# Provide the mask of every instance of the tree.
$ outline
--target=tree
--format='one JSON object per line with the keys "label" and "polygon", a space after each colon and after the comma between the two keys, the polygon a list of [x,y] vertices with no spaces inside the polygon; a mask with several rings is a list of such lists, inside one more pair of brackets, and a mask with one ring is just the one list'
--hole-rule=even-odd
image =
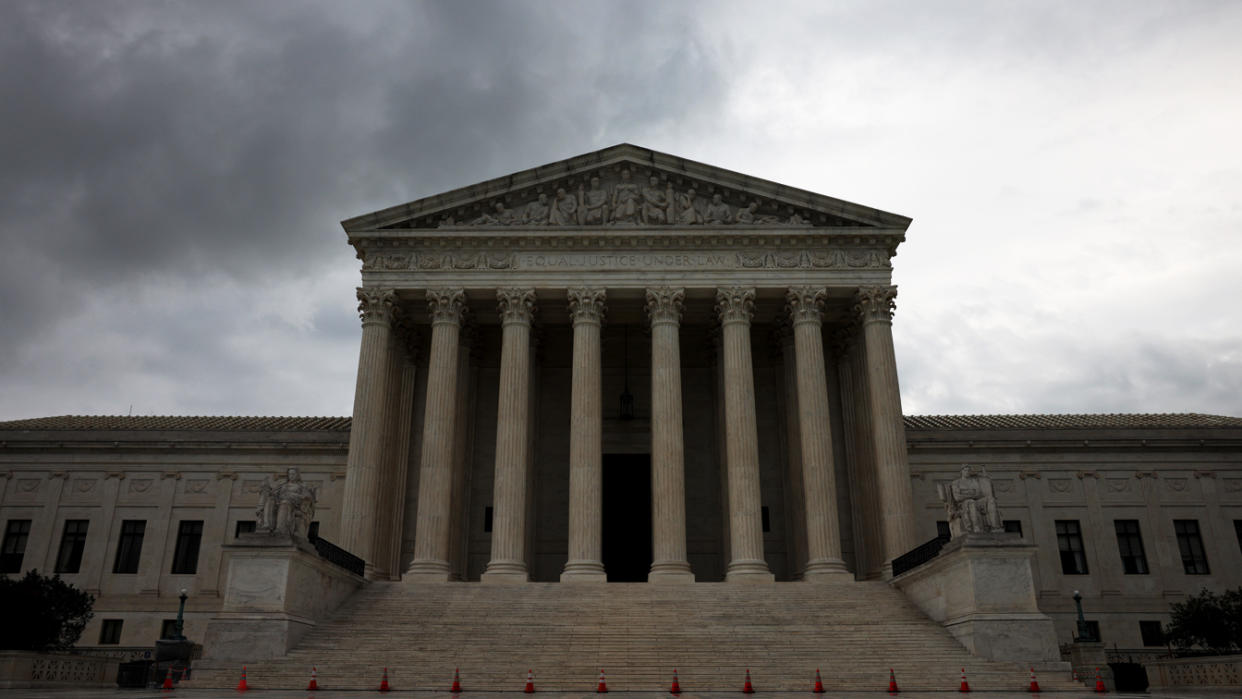
{"label": "tree", "polygon": [[94,597],[61,580],[59,576],[45,577],[32,569],[21,579],[0,577],[0,616],[4,621],[0,625],[0,649],[44,651],[69,649],[78,639],[93,614]]}
{"label": "tree", "polygon": [[1217,652],[1227,652],[1242,648],[1242,587],[1235,590],[1228,590],[1219,596],[1205,589],[1197,596],[1171,605],[1171,621],[1166,632],[1167,639],[1180,648],[1201,647]]}

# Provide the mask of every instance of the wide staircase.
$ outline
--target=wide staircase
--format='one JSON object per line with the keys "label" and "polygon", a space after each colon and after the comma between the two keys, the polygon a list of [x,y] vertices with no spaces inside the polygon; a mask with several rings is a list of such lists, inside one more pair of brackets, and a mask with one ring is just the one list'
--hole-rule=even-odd
{"label": "wide staircase", "polygon": [[[386,666],[393,690],[447,690],[457,667],[465,690],[521,691],[529,668],[539,691],[592,692],[603,668],[611,691],[667,691],[675,668],[684,691],[740,691],[748,668],[756,690],[810,691],[818,667],[826,690],[886,690],[891,667],[901,690],[958,690],[963,667],[973,690],[1025,691],[1029,684],[1029,667],[980,659],[967,652],[943,627],[927,618],[898,591],[881,582],[752,585],[707,583],[689,585],[536,583],[511,586],[471,584],[418,584],[377,582],[353,595],[330,620],[316,628],[285,658],[248,665],[248,684],[253,688],[305,688],[312,665],[318,669],[318,684],[325,689],[375,689]],[[195,678],[194,686],[228,687],[237,684],[236,673],[210,669]],[[1038,681],[1044,690],[1083,690],[1064,672],[1039,674]]]}

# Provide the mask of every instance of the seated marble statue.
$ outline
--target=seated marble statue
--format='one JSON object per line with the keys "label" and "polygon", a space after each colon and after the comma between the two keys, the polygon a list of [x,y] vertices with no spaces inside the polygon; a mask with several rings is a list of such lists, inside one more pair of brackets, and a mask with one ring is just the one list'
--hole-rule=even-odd
{"label": "seated marble statue", "polygon": [[314,518],[316,495],[315,490],[302,481],[298,469],[290,468],[284,481],[279,483],[271,476],[261,485],[259,504],[255,513],[258,518],[256,532],[265,533],[281,533],[302,539],[306,538],[310,523]]}
{"label": "seated marble statue", "polygon": [[980,533],[999,533],[1004,531],[992,485],[984,467],[978,475],[972,474],[970,465],[962,465],[961,477],[947,484],[938,484],[937,489],[948,513],[951,536],[955,538],[965,534]]}

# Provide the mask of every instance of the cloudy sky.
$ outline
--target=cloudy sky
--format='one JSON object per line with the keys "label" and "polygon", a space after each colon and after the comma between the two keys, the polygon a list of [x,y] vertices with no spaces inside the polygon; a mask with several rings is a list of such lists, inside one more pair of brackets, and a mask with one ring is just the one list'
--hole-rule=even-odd
{"label": "cloudy sky", "polygon": [[337,222],[348,217],[623,141],[913,217],[894,266],[900,294],[894,330],[906,413],[1087,412],[1242,412],[1242,2],[1165,2],[653,2],[19,2],[0,7],[0,419],[71,413],[343,415],[350,413],[360,330],[352,296],[360,270]]}

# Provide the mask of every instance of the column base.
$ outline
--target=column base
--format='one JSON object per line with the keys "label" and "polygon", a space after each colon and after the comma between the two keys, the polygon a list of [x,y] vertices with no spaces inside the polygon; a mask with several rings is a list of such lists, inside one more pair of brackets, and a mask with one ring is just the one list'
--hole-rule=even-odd
{"label": "column base", "polygon": [[567,562],[559,580],[563,583],[568,582],[577,582],[602,583],[607,581],[606,572],[601,562],[580,560]]}
{"label": "column base", "polygon": [[771,583],[775,581],[775,576],[770,571],[765,561],[759,560],[736,560],[729,563],[726,574],[726,582],[751,583]]}
{"label": "column base", "polygon": [[447,562],[443,561],[426,560],[420,561],[415,560],[401,578],[403,582],[450,582],[452,573],[450,567]]}
{"label": "column base", "polygon": [[675,583],[682,584],[695,582],[695,577],[687,561],[657,561],[652,564],[648,578],[648,583]]}
{"label": "column base", "polygon": [[810,582],[854,582],[854,575],[847,568],[841,559],[829,558],[809,561],[801,576],[802,580]]}
{"label": "column base", "polygon": [[529,582],[529,574],[523,561],[506,561],[496,560],[490,562],[480,578],[480,582],[492,584],[519,584]]}

